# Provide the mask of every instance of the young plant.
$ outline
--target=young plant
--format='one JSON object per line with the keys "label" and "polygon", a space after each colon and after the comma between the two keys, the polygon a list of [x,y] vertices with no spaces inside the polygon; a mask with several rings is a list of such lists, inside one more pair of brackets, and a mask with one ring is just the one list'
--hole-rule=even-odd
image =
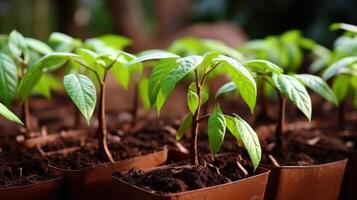
{"label": "young plant", "polygon": [[319,58],[316,62],[317,64],[319,60],[322,60],[317,67],[313,68],[314,72],[323,71],[323,79],[330,80],[333,76],[332,87],[333,91],[337,99],[339,106],[338,122],[340,128],[344,128],[345,120],[345,103],[349,96],[354,94],[353,106],[357,108],[357,92],[353,92],[357,89],[357,82],[356,78],[357,74],[356,66],[357,54],[357,26],[341,23],[335,23],[331,25],[331,30],[338,30],[340,29],[345,31],[342,36],[338,37],[334,43],[334,49],[330,53],[328,57],[324,58]]}
{"label": "young plant", "polygon": [[340,128],[343,128],[345,123],[345,103],[349,96],[350,95],[354,95],[353,101],[353,105],[356,109],[357,107],[357,56],[353,56],[347,57],[341,59],[334,63],[325,70],[323,74],[323,79],[328,80],[334,77],[332,84],[332,88],[335,95],[337,99],[339,106],[338,123]]}
{"label": "young plant", "polygon": [[[296,73],[300,71],[307,71],[301,68],[303,65],[306,59],[311,59],[317,57],[321,60],[312,64],[313,68],[318,67],[323,62],[324,62],[329,55],[329,51],[324,47],[316,43],[310,39],[302,36],[301,32],[296,30],[292,30],[283,33],[283,34],[275,36],[269,36],[264,39],[256,40],[252,40],[239,49],[248,59],[256,59],[267,60],[279,66],[283,66],[286,73]],[[260,94],[260,101],[261,109],[258,114],[256,120],[266,120],[270,121],[272,120],[267,113],[267,97],[271,96],[272,92],[271,88],[264,80],[257,83]]]}
{"label": "young plant", "polygon": [[190,112],[186,117],[177,132],[177,139],[180,139],[189,128],[191,128],[191,135],[190,158],[192,165],[198,165],[199,163],[197,144],[200,123],[204,120],[208,118],[208,134],[211,150],[213,154],[218,152],[223,141],[225,133],[227,128],[247,150],[255,169],[258,165],[261,158],[261,149],[257,135],[251,127],[242,119],[238,115],[230,116],[223,114],[218,104],[215,107],[213,111],[209,115],[201,116],[201,108],[205,98],[202,92],[202,86],[206,83],[208,75],[214,71],[219,70],[229,75],[235,85],[252,112],[255,106],[256,96],[256,86],[253,78],[247,69],[243,66],[235,59],[216,53],[208,53],[203,56],[193,55],[184,57],[180,57],[166,52],[153,52],[155,53],[140,57],[131,62],[131,64],[148,60],[161,59],[154,67],[149,80],[149,96],[151,105],[155,105],[159,112],[168,97],[180,81],[191,74],[194,78],[188,89],[187,102]]}
{"label": "young plant", "polygon": [[[276,141],[275,152],[282,157],[285,153],[286,149],[284,142],[284,129],[285,123],[286,103],[286,99],[288,99],[307,117],[310,122],[311,118],[312,112],[311,100],[307,92],[306,87],[310,89],[327,100],[337,105],[337,101],[332,91],[327,84],[320,77],[307,74],[297,74],[289,75],[283,74],[283,69],[269,61],[263,60],[249,60],[242,63],[254,72],[257,78],[265,81],[273,86],[277,91],[279,98],[279,103],[278,120],[275,132],[275,137]],[[217,96],[218,96],[224,93],[233,91],[236,89],[234,83],[228,82],[217,91]]]}
{"label": "young plant", "polygon": [[[31,67],[42,55],[52,52],[51,48],[41,41],[30,38],[25,38],[18,32],[14,30],[9,35],[7,39],[7,45],[4,45],[0,54],[0,73],[2,78],[0,80],[0,94],[2,98],[0,98],[7,106],[18,96],[17,90],[18,82],[21,81],[27,69]],[[22,117],[26,128],[29,132],[33,131],[31,120],[29,104],[27,97],[26,99],[23,99],[22,110]],[[36,92],[40,94],[47,94],[46,90],[51,88],[55,84],[48,83],[44,84],[42,80],[36,89]]]}

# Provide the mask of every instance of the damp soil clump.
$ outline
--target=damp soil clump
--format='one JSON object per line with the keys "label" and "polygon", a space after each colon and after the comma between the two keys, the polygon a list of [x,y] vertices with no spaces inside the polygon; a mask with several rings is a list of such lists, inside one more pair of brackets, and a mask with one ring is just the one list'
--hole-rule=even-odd
{"label": "damp soil clump", "polygon": [[248,163],[240,164],[244,161],[237,162],[241,159],[239,157],[230,155],[231,156],[224,156],[216,158],[213,162],[208,159],[202,160],[200,165],[196,166],[188,165],[173,165],[160,167],[150,171],[145,171],[136,169],[132,169],[126,173],[118,172],[118,171],[114,173],[114,177],[118,178],[128,183],[139,187],[151,192],[159,194],[166,194],[182,192],[194,190],[208,187],[232,182],[246,178],[255,174],[253,168]]}

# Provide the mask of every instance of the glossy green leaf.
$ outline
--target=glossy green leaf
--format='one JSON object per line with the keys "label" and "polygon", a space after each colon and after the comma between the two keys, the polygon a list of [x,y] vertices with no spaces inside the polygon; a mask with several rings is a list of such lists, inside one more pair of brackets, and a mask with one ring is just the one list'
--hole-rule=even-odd
{"label": "glossy green leaf", "polygon": [[148,79],[144,78],[141,78],[139,82],[138,88],[139,90],[139,94],[140,100],[142,104],[145,109],[149,109],[151,106],[149,98],[148,89],[148,81],[149,83]]}
{"label": "glossy green leaf", "polygon": [[19,124],[23,124],[21,120],[13,113],[6,107],[2,104],[0,102],[0,115],[1,115],[7,119],[11,121]]}
{"label": "glossy green leaf", "polygon": [[154,67],[150,76],[148,85],[149,97],[150,102],[151,106],[155,104],[156,102],[157,97],[161,88],[161,85],[163,80],[171,71],[173,69],[177,66],[177,63],[175,59],[163,59],[165,60],[160,60]]}
{"label": "glossy green leaf", "polygon": [[247,122],[246,122],[237,115],[235,115],[234,120],[234,124],[233,122],[233,118],[229,116],[225,116],[225,118],[227,122],[227,127],[228,129],[237,139],[239,141],[243,144],[249,155],[255,169],[257,168],[260,162],[261,158],[261,148],[259,140],[257,135]]}
{"label": "glossy green leaf", "polygon": [[312,110],[311,101],[310,97],[305,88],[303,84],[297,79],[295,77],[283,74],[278,75],[273,73],[272,78],[273,82],[275,86],[280,92],[297,106],[299,110],[301,110],[308,119],[311,120],[311,116]]}
{"label": "glossy green leaf", "polygon": [[275,73],[279,74],[283,73],[283,69],[271,62],[266,60],[248,60],[243,63],[243,65],[255,72],[266,73]]}
{"label": "glossy green leaf", "polygon": [[225,70],[235,84],[239,92],[243,99],[250,109],[252,113],[255,107],[257,94],[257,89],[256,84],[254,79],[248,70],[236,60],[232,58],[225,56],[219,56],[214,60],[217,62],[221,62],[221,63],[225,68]]}
{"label": "glossy green leaf", "polygon": [[39,40],[34,39],[30,38],[27,38],[25,39],[28,47],[29,48],[34,51],[43,55],[53,52],[53,50],[45,43]]}
{"label": "glossy green leaf", "polygon": [[339,75],[341,76],[337,76],[333,82],[332,87],[332,89],[336,97],[338,102],[340,103],[347,97],[349,89],[350,89],[350,80],[349,76],[343,75]]}
{"label": "glossy green leaf", "polygon": [[196,89],[196,85],[195,83],[191,83],[188,89],[187,96],[187,104],[189,108],[189,109],[193,115],[195,113],[198,107],[199,103],[199,98],[196,92],[197,91]]}
{"label": "glossy green leaf", "polygon": [[188,114],[185,118],[183,122],[181,124],[178,130],[176,135],[176,139],[179,140],[183,137],[187,130],[192,126],[192,122],[193,118],[192,114]]}
{"label": "glossy green leaf", "polygon": [[142,52],[140,56],[126,64],[129,65],[135,64],[137,63],[151,60],[155,60],[171,58],[179,58],[179,56],[175,54],[166,51],[160,50],[150,50]]}
{"label": "glossy green leaf", "polygon": [[7,54],[0,53],[0,99],[7,105],[9,105],[13,99],[16,93],[18,83],[17,70],[16,65],[9,56],[5,55]]}
{"label": "glossy green leaf", "polygon": [[29,49],[28,51],[27,43],[25,39],[20,33],[15,30],[14,30],[10,33],[9,37],[8,46],[11,53],[17,60],[19,60],[24,63],[27,64],[30,58]]}
{"label": "glossy green leaf", "polygon": [[227,93],[235,91],[237,88],[234,82],[230,81],[231,82],[228,82],[221,86],[217,91],[215,97],[217,98],[221,95],[225,93]]}
{"label": "glossy green leaf", "polygon": [[85,61],[90,68],[95,69],[96,64],[98,56],[96,53],[90,50],[82,48],[80,48],[76,50],[76,53],[81,56],[82,56]]}
{"label": "glossy green leaf", "polygon": [[160,111],[167,98],[171,93],[175,87],[178,82],[195,69],[202,63],[203,59],[203,57],[199,56],[188,56],[175,60],[177,61],[178,65],[168,73],[162,82],[160,90],[156,100],[156,107],[158,111]]}
{"label": "glossy green leaf", "polygon": [[92,81],[87,77],[83,75],[77,74],[69,74],[64,77],[64,82],[63,80],[65,90],[70,97],[71,99],[77,107],[81,112],[89,124],[90,123],[90,119],[92,115],[96,105],[96,89]]}
{"label": "glossy green leaf", "polygon": [[31,66],[29,68],[22,79],[19,85],[18,90],[18,94],[21,100],[23,100],[27,98],[31,93],[33,89],[40,80],[43,73],[44,69],[48,68],[59,67],[63,65],[65,63],[70,60],[77,60],[81,63],[80,57],[74,54],[68,53],[51,53],[43,57]]}
{"label": "glossy green leaf", "polygon": [[312,90],[319,95],[324,98],[328,101],[336,105],[338,105],[337,99],[336,98],[333,92],[326,82],[322,79],[320,77],[308,74],[299,74],[294,76],[301,81],[304,85]]}
{"label": "glossy green leaf", "polygon": [[324,80],[328,80],[329,79],[335,75],[339,73],[349,66],[350,65],[357,62],[357,56],[352,56],[354,57],[347,57],[340,60],[334,63],[325,70],[322,77],[323,77]]}
{"label": "glossy green leaf", "polygon": [[333,30],[337,30],[340,29],[351,32],[356,33],[357,33],[357,26],[345,23],[334,23],[329,27]]}
{"label": "glossy green leaf", "polygon": [[220,41],[211,39],[203,39],[202,42],[204,46],[206,51],[204,53],[211,51],[216,51],[231,57],[236,59],[239,60],[243,60],[243,56],[239,51],[234,49],[230,47],[224,43]]}
{"label": "glossy green leaf", "polygon": [[126,66],[118,62],[114,64],[114,65],[110,70],[112,74],[113,74],[116,81],[122,86],[126,89],[128,88],[130,80],[131,74],[130,69]]}
{"label": "glossy green leaf", "polygon": [[225,134],[226,128],[226,123],[224,115],[218,105],[216,105],[208,120],[208,137],[211,150],[212,153],[215,154],[218,152],[223,142]]}

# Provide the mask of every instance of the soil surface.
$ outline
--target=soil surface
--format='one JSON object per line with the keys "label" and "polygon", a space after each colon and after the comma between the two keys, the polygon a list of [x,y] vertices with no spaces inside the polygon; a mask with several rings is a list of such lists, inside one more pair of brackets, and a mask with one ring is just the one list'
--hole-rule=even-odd
{"label": "soil surface", "polygon": [[238,165],[237,161],[240,160],[237,156],[231,155],[216,158],[213,162],[208,160],[210,159],[202,160],[199,166],[184,165],[180,166],[175,165],[171,166],[166,166],[146,172],[138,169],[131,169],[128,173],[115,172],[114,176],[133,185],[135,185],[151,192],[162,194],[166,194],[182,192],[218,185],[235,181],[254,175],[253,168],[248,165],[243,165],[245,172]]}
{"label": "soil surface", "polygon": [[[152,131],[154,130],[143,130],[136,133],[121,135],[111,135],[108,139],[109,148],[115,161],[117,161],[132,158],[143,155],[149,154],[162,149],[167,144],[173,143],[175,142],[172,136],[164,131],[160,130]],[[90,138],[79,146],[69,146],[77,143],[73,141],[58,141],[64,143],[50,146],[52,148],[46,147],[48,149],[55,149],[52,147],[78,147],[78,149],[65,153],[56,153],[47,156],[51,165],[66,169],[81,169],[97,165],[108,161],[100,155],[97,150],[97,144],[95,138]]]}
{"label": "soil surface", "polygon": [[49,171],[47,161],[42,159],[36,159],[31,157],[31,156],[20,150],[11,148],[7,146],[2,145],[0,149],[1,149],[0,154],[0,189],[3,188],[22,186],[37,183],[48,180],[53,179],[57,177],[54,173]]}
{"label": "soil surface", "polygon": [[307,166],[312,165],[323,164],[334,161],[341,160],[343,157],[336,153],[333,153],[316,148],[312,147],[297,141],[297,135],[304,135],[296,125],[296,128],[290,127],[291,129],[286,131],[284,137],[285,150],[282,155],[277,155],[274,151],[275,142],[273,135],[275,128],[272,126],[268,127],[263,127],[258,129],[257,132],[265,136],[265,139],[261,140],[261,144],[263,152],[262,159],[261,163],[270,165],[291,166]]}

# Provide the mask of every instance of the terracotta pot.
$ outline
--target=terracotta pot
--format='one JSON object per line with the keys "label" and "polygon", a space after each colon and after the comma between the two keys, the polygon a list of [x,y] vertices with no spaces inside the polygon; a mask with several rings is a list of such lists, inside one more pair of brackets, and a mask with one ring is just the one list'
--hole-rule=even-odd
{"label": "terracotta pot", "polygon": [[229,183],[186,192],[163,195],[155,194],[143,189],[133,185],[131,185],[121,180],[116,177],[113,177],[113,190],[116,194],[113,198],[121,197],[122,199],[129,200],[236,200],[237,198],[242,199],[251,199],[258,200],[263,199],[268,177],[269,170],[262,168],[257,169],[258,174],[248,178]]}
{"label": "terracotta pot", "polygon": [[58,168],[54,166],[49,166],[58,171],[64,175],[64,193],[67,199],[106,199],[106,195],[110,194],[112,180],[111,176],[113,171],[118,170],[122,171],[126,171],[134,167],[141,169],[145,169],[154,167],[162,164],[166,162],[167,158],[168,150],[164,149],[150,154],[116,162],[103,164],[90,168],[79,170],[70,170]]}
{"label": "terracotta pot", "polygon": [[304,199],[309,200],[337,200],[339,195],[341,184],[347,161],[347,159],[319,165],[305,166],[284,166],[278,167],[274,166],[262,165],[271,171],[266,191],[265,200],[300,200]]}
{"label": "terracotta pot", "polygon": [[33,184],[24,186],[15,187],[3,188],[0,189],[0,199],[9,200],[40,200],[38,199],[45,200],[54,200],[61,199],[60,196],[60,189],[62,180],[62,176],[58,178]]}

